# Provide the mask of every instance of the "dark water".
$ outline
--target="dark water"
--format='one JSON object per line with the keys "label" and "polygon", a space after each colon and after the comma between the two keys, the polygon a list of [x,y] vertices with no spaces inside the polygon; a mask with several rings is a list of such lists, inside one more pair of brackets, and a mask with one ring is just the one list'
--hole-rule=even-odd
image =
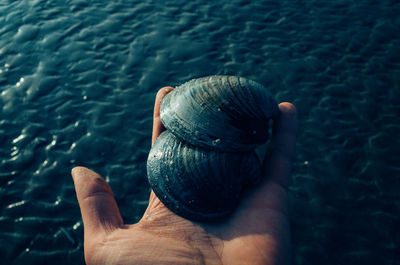
{"label": "dark water", "polygon": [[83,264],[83,228],[69,172],[74,165],[85,165],[101,173],[112,186],[125,221],[131,223],[137,221],[145,208],[149,191],[145,171],[145,163],[150,144],[153,101],[157,89],[165,85],[177,85],[192,78],[213,74],[235,74],[255,80],[269,87],[279,101],[292,101],[298,106],[301,128],[291,186],[291,205],[294,264],[399,264],[400,232],[400,122],[400,2],[396,0],[280,1],[99,1],[81,1],[1,0],[0,8],[0,264]]}

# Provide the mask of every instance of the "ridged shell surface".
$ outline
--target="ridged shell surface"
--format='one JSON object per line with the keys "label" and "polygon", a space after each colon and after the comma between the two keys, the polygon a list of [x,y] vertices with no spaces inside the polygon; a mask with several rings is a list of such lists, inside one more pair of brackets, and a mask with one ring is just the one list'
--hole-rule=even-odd
{"label": "ridged shell surface", "polygon": [[250,150],[265,142],[268,136],[268,121],[278,113],[278,107],[273,97],[265,87],[253,81],[244,78],[233,76],[211,76],[192,80],[177,87],[163,99],[161,107],[161,119],[164,126],[180,139],[196,146],[225,151],[239,151]]}
{"label": "ridged shell surface", "polygon": [[160,110],[161,119],[167,130],[161,134],[155,142],[150,152],[147,163],[148,179],[151,187],[159,199],[171,210],[181,216],[194,221],[214,221],[227,216],[233,212],[246,189],[256,184],[261,178],[260,163],[254,151],[255,147],[265,142],[268,137],[268,126],[270,119],[278,114],[278,105],[266,88],[255,82],[240,77],[230,76],[211,76],[193,80],[177,87],[164,98]]}
{"label": "ridged shell surface", "polygon": [[218,219],[231,213],[237,204],[244,190],[258,182],[260,178],[260,163],[254,151],[242,152],[227,152],[213,151],[184,144],[168,131],[164,131],[159,137],[152,148],[149,155],[147,165],[149,182],[154,192],[169,209],[188,219],[201,221]]}

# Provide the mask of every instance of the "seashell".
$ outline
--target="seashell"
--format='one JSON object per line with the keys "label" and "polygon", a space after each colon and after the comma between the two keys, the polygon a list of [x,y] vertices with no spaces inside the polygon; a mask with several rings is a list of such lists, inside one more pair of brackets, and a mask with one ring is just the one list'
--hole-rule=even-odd
{"label": "seashell", "polygon": [[268,120],[278,113],[278,107],[273,97],[266,88],[256,82],[239,77],[231,76],[211,76],[192,80],[176,88],[164,98],[160,109],[162,124],[181,140],[196,146],[225,151],[240,151],[253,149],[258,145],[264,143],[268,137]]}
{"label": "seashell", "polygon": [[160,135],[150,151],[147,162],[148,179],[151,187],[157,196],[170,210],[183,217],[195,221],[211,221],[218,220],[231,214],[239,203],[241,197],[246,190],[260,181],[261,177],[261,165],[253,149],[267,140],[269,120],[278,114],[278,105],[266,88],[256,82],[239,77],[231,76],[211,76],[192,80],[177,87],[163,99],[160,113],[162,122],[167,130]]}
{"label": "seashell", "polygon": [[220,218],[229,214],[237,204],[244,189],[259,181],[260,175],[260,163],[254,151],[240,152],[226,152],[214,151],[196,147],[185,144],[168,131],[164,131],[159,137],[151,149],[147,163],[148,179],[153,190],[166,207],[178,214],[190,220],[212,220]]}

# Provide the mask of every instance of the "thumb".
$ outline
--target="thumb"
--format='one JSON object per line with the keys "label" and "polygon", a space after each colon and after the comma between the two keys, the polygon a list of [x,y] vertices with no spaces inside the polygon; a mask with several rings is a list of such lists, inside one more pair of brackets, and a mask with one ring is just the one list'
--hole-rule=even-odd
{"label": "thumb", "polygon": [[73,179],[78,201],[80,208],[84,226],[85,239],[91,238],[105,234],[123,225],[123,221],[110,186],[100,175],[84,167],[74,167],[71,172]]}

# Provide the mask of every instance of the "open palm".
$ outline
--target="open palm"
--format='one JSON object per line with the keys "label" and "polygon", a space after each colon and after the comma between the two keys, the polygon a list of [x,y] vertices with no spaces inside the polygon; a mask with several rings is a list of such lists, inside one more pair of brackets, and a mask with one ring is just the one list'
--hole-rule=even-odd
{"label": "open palm", "polygon": [[[261,184],[246,194],[235,213],[227,219],[215,224],[196,223],[178,216],[166,208],[152,191],[148,207],[142,218],[137,224],[129,225],[124,224],[120,214],[111,189],[105,180],[95,172],[83,167],[77,167],[72,170],[72,174],[84,225],[84,238],[85,258],[87,265],[108,264],[113,265],[148,264],[290,264],[290,239],[289,222],[287,212],[287,187],[294,150],[297,127],[296,111],[293,105],[289,103],[280,103],[280,115],[274,122],[272,139],[263,164],[264,179]],[[159,116],[159,111],[162,98],[173,88],[165,87],[158,92],[154,109],[153,143],[164,129]]]}

